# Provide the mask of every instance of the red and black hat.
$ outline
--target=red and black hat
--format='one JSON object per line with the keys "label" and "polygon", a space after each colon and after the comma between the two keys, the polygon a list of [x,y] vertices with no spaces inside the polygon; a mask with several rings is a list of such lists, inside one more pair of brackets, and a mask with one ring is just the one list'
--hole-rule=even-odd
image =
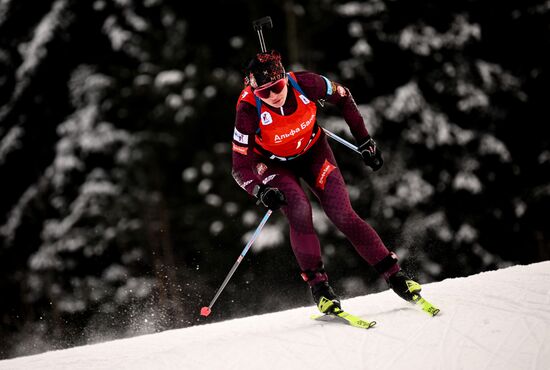
{"label": "red and black hat", "polygon": [[250,60],[245,70],[245,84],[250,86],[254,89],[265,84],[279,80],[285,76],[285,70],[281,61],[281,56],[276,50],[272,50],[269,52],[264,52],[256,54],[256,56]]}

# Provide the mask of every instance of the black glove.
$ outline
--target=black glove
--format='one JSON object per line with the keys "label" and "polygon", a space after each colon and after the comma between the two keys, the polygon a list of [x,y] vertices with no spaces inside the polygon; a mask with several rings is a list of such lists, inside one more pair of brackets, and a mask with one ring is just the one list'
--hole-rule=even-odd
{"label": "black glove", "polygon": [[269,209],[273,210],[273,211],[277,210],[282,206],[287,204],[286,199],[283,193],[277,188],[270,187],[263,184],[260,184],[255,186],[253,191],[253,195],[258,199],[257,204],[262,204]]}
{"label": "black glove", "polygon": [[375,141],[369,135],[362,144],[358,148],[363,158],[364,162],[367,166],[371,167],[373,171],[379,170],[382,166],[384,161],[383,160],[382,155],[380,150],[377,146]]}

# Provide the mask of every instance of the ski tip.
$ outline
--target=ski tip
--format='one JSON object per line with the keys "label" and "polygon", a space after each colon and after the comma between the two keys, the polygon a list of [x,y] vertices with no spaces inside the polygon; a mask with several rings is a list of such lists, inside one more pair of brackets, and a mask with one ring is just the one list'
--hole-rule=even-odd
{"label": "ski tip", "polygon": [[206,317],[210,315],[211,311],[210,307],[206,307],[206,306],[201,308],[200,315]]}

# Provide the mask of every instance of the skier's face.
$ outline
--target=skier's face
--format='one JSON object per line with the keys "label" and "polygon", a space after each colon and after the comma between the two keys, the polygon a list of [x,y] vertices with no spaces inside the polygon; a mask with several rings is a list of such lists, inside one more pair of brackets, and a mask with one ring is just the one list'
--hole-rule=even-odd
{"label": "skier's face", "polygon": [[283,78],[283,79],[261,86],[256,89],[255,94],[263,101],[267,104],[276,108],[282,107],[285,103],[288,91],[288,81],[287,77]]}

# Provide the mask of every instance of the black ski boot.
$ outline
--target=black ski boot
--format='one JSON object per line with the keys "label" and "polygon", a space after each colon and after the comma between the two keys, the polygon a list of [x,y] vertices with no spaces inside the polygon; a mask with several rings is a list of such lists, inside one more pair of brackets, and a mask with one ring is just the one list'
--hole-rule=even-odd
{"label": "black ski boot", "polygon": [[311,287],[311,291],[315,302],[317,306],[321,313],[329,313],[335,310],[336,308],[341,309],[340,300],[331,287],[327,281],[323,281],[318,283]]}
{"label": "black ski boot", "polygon": [[389,285],[392,290],[398,295],[405,300],[414,303],[418,299],[419,293],[421,290],[421,285],[410,278],[406,273],[402,271],[398,271],[398,272],[390,276],[388,280]]}

